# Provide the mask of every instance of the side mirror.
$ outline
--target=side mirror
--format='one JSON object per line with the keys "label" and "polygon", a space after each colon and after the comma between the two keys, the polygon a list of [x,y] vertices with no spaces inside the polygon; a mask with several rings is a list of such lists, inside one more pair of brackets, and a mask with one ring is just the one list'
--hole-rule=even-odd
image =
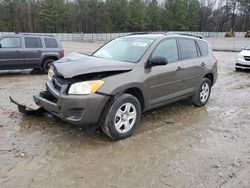
{"label": "side mirror", "polygon": [[1,42],[0,44],[0,48],[2,48]]}
{"label": "side mirror", "polygon": [[245,50],[245,47],[241,47],[241,51]]}
{"label": "side mirror", "polygon": [[166,58],[161,56],[155,56],[157,57],[150,58],[147,63],[146,68],[148,67],[159,66],[167,65],[168,62]]}

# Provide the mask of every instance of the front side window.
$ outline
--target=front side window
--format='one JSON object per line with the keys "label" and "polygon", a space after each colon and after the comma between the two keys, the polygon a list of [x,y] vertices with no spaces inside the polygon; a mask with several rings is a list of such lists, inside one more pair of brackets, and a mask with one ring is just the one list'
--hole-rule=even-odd
{"label": "front side window", "polygon": [[112,41],[105,45],[94,53],[92,56],[101,58],[114,60],[121,61],[130,62],[134,63],[138,62],[151,45],[152,44],[154,40],[150,38],[146,38],[126,37],[124,38],[119,38]]}
{"label": "front side window", "polygon": [[49,48],[58,48],[58,45],[56,40],[52,38],[46,38],[44,39],[46,47]]}
{"label": "front side window", "polygon": [[28,48],[42,48],[42,43],[40,38],[29,37],[25,37],[25,47]]}
{"label": "front side window", "polygon": [[197,48],[194,40],[190,39],[179,39],[182,60],[192,59],[197,57],[198,56],[197,52]]}
{"label": "front side window", "polygon": [[162,41],[156,48],[152,54],[152,58],[157,56],[164,57],[167,59],[168,63],[169,63],[173,62],[178,61],[178,51],[176,39],[169,39]]}
{"label": "front side window", "polygon": [[21,48],[21,38],[17,37],[7,37],[2,39],[1,39],[0,43],[2,48]]}

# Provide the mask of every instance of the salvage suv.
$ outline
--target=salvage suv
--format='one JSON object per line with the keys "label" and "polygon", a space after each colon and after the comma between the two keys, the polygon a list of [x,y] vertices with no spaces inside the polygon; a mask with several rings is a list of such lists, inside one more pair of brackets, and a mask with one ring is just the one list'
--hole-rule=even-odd
{"label": "salvage suv", "polygon": [[136,34],[115,39],[101,47],[91,55],[85,55],[78,53],[73,53],[54,63],[48,73],[49,79],[46,85],[46,91],[40,93],[40,95],[34,96],[34,101],[40,106],[47,111],[62,119],[63,121],[78,125],[85,125],[87,124],[100,125],[104,133],[114,140],[123,139],[131,136],[140,121],[141,113],[182,99],[192,98],[193,104],[199,107],[203,106],[208,102],[211,91],[211,87],[215,84],[217,77],[217,62],[207,41],[199,37],[182,34]]}
{"label": "salvage suv", "polygon": [[49,67],[52,63],[54,61],[58,60],[64,56],[64,51],[60,43],[56,38],[52,36],[48,36],[27,34],[5,34],[0,36],[0,70],[21,69],[41,69],[46,72],[48,71]]}

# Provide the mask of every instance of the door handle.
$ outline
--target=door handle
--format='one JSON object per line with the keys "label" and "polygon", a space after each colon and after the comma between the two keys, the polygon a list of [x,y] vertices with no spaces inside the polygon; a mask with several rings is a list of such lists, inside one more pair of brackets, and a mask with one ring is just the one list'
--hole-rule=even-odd
{"label": "door handle", "polygon": [[201,65],[202,66],[206,66],[206,65],[203,61]]}
{"label": "door handle", "polygon": [[176,70],[176,71],[180,71],[184,69],[183,68],[179,66]]}

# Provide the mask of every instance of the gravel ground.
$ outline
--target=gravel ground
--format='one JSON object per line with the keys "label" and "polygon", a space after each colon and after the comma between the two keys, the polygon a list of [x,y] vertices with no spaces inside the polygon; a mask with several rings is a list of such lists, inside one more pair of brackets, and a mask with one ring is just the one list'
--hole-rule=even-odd
{"label": "gravel ground", "polygon": [[[9,95],[22,102],[34,106],[31,96],[45,89],[46,75],[29,73],[31,71],[1,71],[0,76],[0,93],[1,97],[0,114],[0,187],[132,187],[232,187],[241,188],[250,187],[250,94],[250,72],[235,72],[233,66],[236,53],[224,52],[215,52],[219,62],[219,78],[213,89],[209,103],[203,108],[195,108],[187,101],[178,102],[143,114],[142,121],[133,136],[125,140],[115,142],[111,141],[104,135],[91,127],[77,127],[58,121],[52,117],[26,117],[19,113],[14,105],[9,102]],[[103,43],[85,43],[63,42],[66,53],[77,50],[89,54]]]}

